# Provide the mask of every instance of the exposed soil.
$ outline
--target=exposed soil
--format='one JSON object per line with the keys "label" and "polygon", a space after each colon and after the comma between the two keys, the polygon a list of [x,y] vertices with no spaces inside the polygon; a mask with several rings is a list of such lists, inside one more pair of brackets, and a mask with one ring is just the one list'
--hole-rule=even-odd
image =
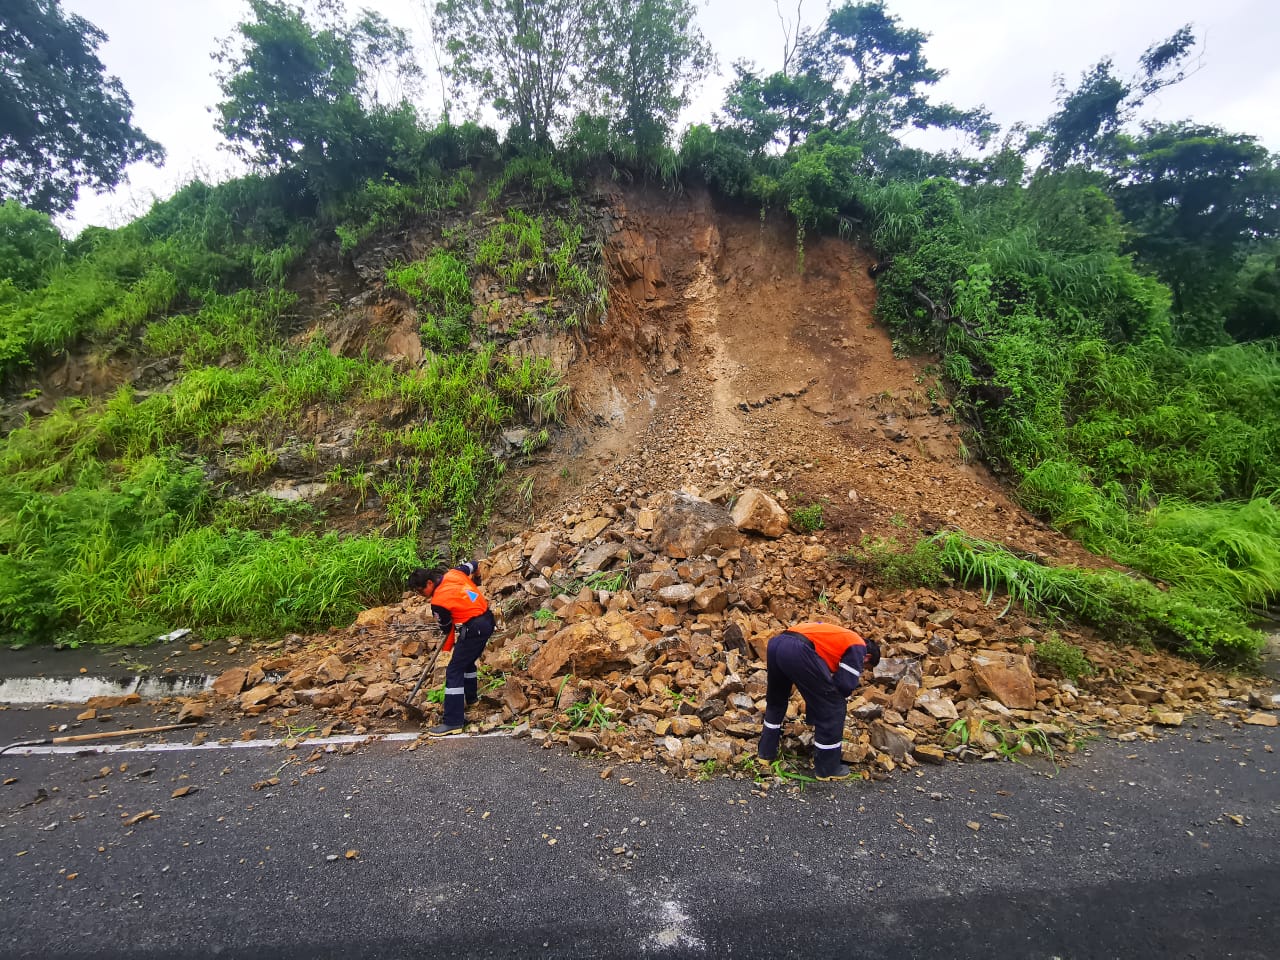
{"label": "exposed soil", "polygon": [[[896,358],[887,331],[874,320],[875,286],[867,271],[872,259],[845,241],[827,237],[808,242],[799,268],[792,226],[716,207],[704,192],[677,197],[657,191],[615,191],[609,198],[614,217],[607,252],[614,276],[606,325],[591,330],[581,361],[570,367],[576,414],[537,472],[537,513],[556,513],[567,501],[602,502],[621,478],[652,490],[674,488],[705,492],[741,473],[743,462],[756,462],[759,485],[784,494],[789,505],[820,503],[825,527],[847,546],[868,533],[910,542],[918,532],[955,528],[1058,562],[1103,563],[1017,506],[999,480],[963,454],[963,427],[951,413],[930,357]],[[496,529],[497,539],[516,531],[528,513]]]}

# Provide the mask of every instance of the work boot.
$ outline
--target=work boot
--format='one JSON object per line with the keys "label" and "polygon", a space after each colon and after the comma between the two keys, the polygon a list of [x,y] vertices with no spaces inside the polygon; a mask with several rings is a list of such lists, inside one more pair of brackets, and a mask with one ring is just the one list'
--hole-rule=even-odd
{"label": "work boot", "polygon": [[767,762],[772,762],[777,759],[782,731],[780,727],[772,728],[766,725],[763,729],[758,748],[758,757]]}
{"label": "work boot", "polygon": [[444,736],[461,732],[464,726],[460,724],[455,725],[443,723],[428,729],[427,734],[431,736]]}
{"label": "work boot", "polygon": [[820,749],[814,751],[814,771],[815,779],[822,781],[836,781],[849,779],[852,775],[852,770],[842,762],[840,748]]}

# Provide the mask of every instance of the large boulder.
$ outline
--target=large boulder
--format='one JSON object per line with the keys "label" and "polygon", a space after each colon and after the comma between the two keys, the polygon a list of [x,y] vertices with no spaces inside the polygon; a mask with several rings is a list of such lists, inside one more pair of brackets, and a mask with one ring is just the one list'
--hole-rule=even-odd
{"label": "large boulder", "polygon": [[588,677],[631,665],[631,657],[640,654],[646,642],[645,637],[618,612],[608,612],[604,616],[571,624],[549,638],[529,665],[529,676],[544,683],[560,673],[571,673],[578,677]]}
{"label": "large boulder", "polygon": [[1007,708],[1029,710],[1036,706],[1035,682],[1028,658],[1019,654],[984,649],[975,651],[971,659],[971,666],[979,688],[989,694]]}
{"label": "large boulder", "polygon": [[714,545],[728,548],[741,545],[743,540],[724,506],[682,492],[668,491],[658,496],[653,504],[656,514],[650,542],[655,550],[675,558],[685,558],[700,555]]}
{"label": "large boulder", "polygon": [[735,503],[731,515],[731,519],[736,528],[741,531],[757,533],[770,538],[776,538],[782,536],[788,528],[789,518],[785,511],[771,496],[756,488],[746,488]]}

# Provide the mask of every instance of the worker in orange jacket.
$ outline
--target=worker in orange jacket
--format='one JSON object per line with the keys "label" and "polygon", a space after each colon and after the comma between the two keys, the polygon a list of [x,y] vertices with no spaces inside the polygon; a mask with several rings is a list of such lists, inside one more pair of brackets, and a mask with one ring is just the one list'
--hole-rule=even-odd
{"label": "worker in orange jacket", "polygon": [[442,650],[454,652],[446,668],[443,722],[427,732],[433,735],[445,735],[460,731],[464,723],[465,706],[478,699],[478,677],[477,662],[495,628],[495,618],[479,588],[481,578],[477,562],[468,561],[449,570],[417,568],[409,576],[408,589],[429,599],[432,611],[445,637]]}
{"label": "worker in orange jacket", "polygon": [[847,697],[859,686],[864,670],[872,669],[880,660],[879,646],[853,631],[831,624],[805,621],[769,639],[767,647],[767,673],[766,706],[758,754],[761,759],[771,762],[777,758],[784,720],[793,687],[798,688],[805,701],[806,717],[815,727],[813,744],[815,777],[822,781],[847,779],[852,773],[842,761],[843,734]]}

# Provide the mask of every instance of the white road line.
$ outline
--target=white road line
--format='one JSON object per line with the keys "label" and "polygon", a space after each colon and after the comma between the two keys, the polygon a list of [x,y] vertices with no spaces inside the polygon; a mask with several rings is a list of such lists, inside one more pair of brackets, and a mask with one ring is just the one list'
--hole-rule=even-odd
{"label": "white road line", "polygon": [[346,735],[290,741],[284,738],[223,742],[213,741],[199,744],[169,742],[145,744],[119,744],[35,745],[11,749],[0,755],[0,761],[10,756],[56,755],[67,754],[162,753],[167,752],[229,750],[277,747],[289,742],[299,747],[337,745],[376,742],[403,742],[421,739],[428,741],[438,739],[474,739],[511,736],[507,730],[473,734],[462,733],[436,738],[417,733]]}

